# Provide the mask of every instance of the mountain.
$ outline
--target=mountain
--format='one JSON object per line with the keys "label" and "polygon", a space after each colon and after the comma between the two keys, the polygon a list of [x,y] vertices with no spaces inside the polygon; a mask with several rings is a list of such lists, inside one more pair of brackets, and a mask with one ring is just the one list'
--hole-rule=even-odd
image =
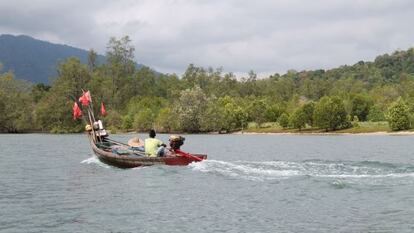
{"label": "mountain", "polygon": [[[17,78],[30,81],[34,83],[41,83],[50,84],[50,78],[56,77],[57,74],[56,69],[58,63],[70,57],[78,57],[83,63],[87,63],[88,55],[88,51],[66,45],[56,44],[45,41],[38,40],[28,36],[22,35],[17,36],[4,34],[0,36],[0,62],[3,66],[2,72],[12,70]],[[105,63],[105,56],[99,55],[97,59],[99,64]],[[137,67],[141,67],[143,66],[138,64]]]}

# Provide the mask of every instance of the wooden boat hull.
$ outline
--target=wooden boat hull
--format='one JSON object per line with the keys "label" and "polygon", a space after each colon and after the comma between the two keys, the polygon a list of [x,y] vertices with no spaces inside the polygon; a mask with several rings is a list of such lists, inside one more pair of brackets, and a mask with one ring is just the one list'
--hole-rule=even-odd
{"label": "wooden boat hull", "polygon": [[[120,155],[107,151],[97,147],[92,141],[91,144],[94,153],[98,158],[102,162],[106,164],[120,168],[131,168],[143,166],[161,165],[180,166],[185,166],[193,162],[198,162],[198,161],[190,159],[186,157],[180,156],[158,157],[150,157],[140,156]],[[207,159],[207,155],[195,154],[193,155],[201,159]]]}

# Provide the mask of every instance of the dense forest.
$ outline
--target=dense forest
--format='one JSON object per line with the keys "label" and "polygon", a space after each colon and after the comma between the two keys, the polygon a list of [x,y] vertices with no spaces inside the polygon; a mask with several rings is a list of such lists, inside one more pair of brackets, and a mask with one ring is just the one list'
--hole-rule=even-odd
{"label": "dense forest", "polygon": [[81,132],[84,127],[83,121],[73,119],[72,114],[73,99],[82,95],[82,89],[91,91],[94,107],[98,114],[101,101],[105,103],[108,114],[103,119],[107,127],[113,131],[144,131],[153,128],[160,132],[232,132],[253,125],[258,128],[265,127],[269,122],[273,122],[282,128],[299,130],[316,129],[323,131],[332,131],[356,126],[360,122],[376,122],[387,121],[391,130],[403,130],[410,129],[414,122],[414,48],[379,56],[372,62],[361,61],[353,65],[327,70],[299,71],[291,70],[282,75],[276,73],[268,77],[259,79],[252,70],[247,77],[237,78],[231,73],[224,73],[221,68],[204,68],[190,64],[181,77],[174,74],[160,74],[146,67],[137,69],[134,60],[134,49],[128,36],[119,39],[111,38],[107,46],[106,56],[107,60],[105,64],[97,64],[97,53],[90,49],[87,64],[81,63],[79,59],[74,57],[61,62],[57,68],[57,76],[50,86],[43,84],[33,84],[15,79],[13,72],[5,71],[0,72],[0,132],[29,132],[36,131],[62,133],[69,132]]}

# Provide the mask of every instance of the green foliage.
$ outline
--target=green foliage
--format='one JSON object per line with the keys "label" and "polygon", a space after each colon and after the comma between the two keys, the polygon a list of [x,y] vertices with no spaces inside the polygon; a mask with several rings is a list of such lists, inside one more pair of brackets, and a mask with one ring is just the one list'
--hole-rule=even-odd
{"label": "green foliage", "polygon": [[227,127],[225,112],[224,107],[219,104],[217,100],[210,100],[207,105],[206,110],[202,118],[200,123],[201,131],[208,132],[219,132],[225,128]]}
{"label": "green foliage", "polygon": [[122,129],[127,130],[131,129],[133,126],[133,118],[129,115],[124,115],[126,116],[122,116]]}
{"label": "green foliage", "polygon": [[176,117],[170,108],[167,107],[160,110],[158,115],[156,119],[156,127],[158,132],[171,132],[177,130],[178,130],[179,126],[178,127],[179,123]]}
{"label": "green foliage", "polygon": [[372,105],[372,101],[370,101],[368,97],[360,94],[357,94],[352,100],[352,106],[351,115],[353,116],[357,116],[360,121],[366,121],[369,113],[369,111]]}
{"label": "green foliage", "polygon": [[347,114],[344,105],[342,101],[339,97],[333,97],[331,98],[326,96],[321,98],[319,102],[315,105],[314,116],[315,124],[319,127],[326,130],[326,131],[339,129],[349,127],[351,123],[347,119]]}
{"label": "green foliage", "polygon": [[289,115],[286,113],[282,113],[279,118],[278,121],[279,125],[284,128],[287,128],[289,125]]}
{"label": "green foliage", "polygon": [[41,83],[33,86],[31,91],[31,95],[33,99],[34,103],[38,103],[40,100],[40,99],[44,97],[50,89],[51,87],[46,85],[42,83]]}
{"label": "green foliage", "polygon": [[226,96],[219,99],[219,103],[222,110],[218,112],[222,112],[224,120],[224,125],[223,123],[222,129],[228,132],[233,130],[238,129],[247,123],[248,115],[248,114],[244,108],[238,104],[236,100],[234,98],[227,96]]}
{"label": "green foliage", "polygon": [[51,88],[46,92],[41,93],[45,96],[40,99],[35,108],[35,118],[38,125],[41,129],[56,132],[78,132],[82,130],[82,124],[80,120],[74,121],[72,118],[72,107],[75,99],[81,95],[82,89],[86,89],[90,80],[90,76],[87,67],[75,58],[71,58],[59,64],[58,69],[59,77],[54,82]]}
{"label": "green foliage", "polygon": [[88,56],[88,67],[90,71],[94,71],[97,67],[98,63],[97,65],[97,59],[98,55],[92,48],[90,51],[89,49]]}
{"label": "green foliage", "polygon": [[131,41],[129,37],[125,36],[120,39],[119,40],[113,37],[110,40],[107,46],[107,50],[106,57],[107,57],[106,72],[108,74],[111,81],[111,85],[106,88],[111,88],[112,93],[111,94],[110,99],[113,104],[113,107],[119,110],[125,105],[130,97],[128,89],[132,86],[128,84],[130,83],[131,77],[135,72],[134,54],[135,48],[131,45]]}
{"label": "green foliage", "polygon": [[411,126],[409,110],[407,106],[403,100],[399,99],[390,106],[387,113],[387,119],[389,123],[390,127],[393,131],[404,130],[408,130]]}
{"label": "green foliage", "polygon": [[107,127],[113,129],[113,130],[120,129],[122,128],[123,122],[121,114],[114,110],[109,110],[107,115],[105,118],[105,122]]}
{"label": "green foliage", "polygon": [[377,105],[375,105],[371,107],[369,113],[367,117],[369,121],[375,122],[384,121],[386,120],[384,113],[381,108]]}
{"label": "green foliage", "polygon": [[271,122],[276,122],[278,118],[279,118],[283,111],[282,107],[278,104],[271,104],[270,106],[269,104],[265,111],[265,120]]}
{"label": "green foliage", "polygon": [[267,110],[266,104],[263,100],[255,99],[250,103],[250,104],[248,107],[248,115],[250,119],[251,120],[257,123],[260,128],[260,126],[261,124],[265,122],[266,118],[266,108]]}
{"label": "green foliage", "polygon": [[153,112],[148,108],[143,108],[142,110],[135,114],[133,122],[133,128],[138,131],[144,132],[145,131],[149,131],[149,130],[154,128],[153,126],[155,121]]}
{"label": "green foliage", "polygon": [[313,126],[314,124],[314,118],[315,103],[313,102],[308,102],[301,107],[301,111],[303,112],[305,120],[305,123],[309,125],[309,126]]}
{"label": "green foliage", "polygon": [[14,79],[14,74],[9,72],[4,74],[0,75],[0,120],[0,132],[5,132],[14,133],[27,131],[33,127],[33,122],[34,122],[32,113],[33,109],[32,99],[29,94],[30,86],[26,82]]}
{"label": "green foliage", "polygon": [[200,87],[196,87],[194,88],[185,90],[181,92],[181,95],[175,106],[174,112],[176,112],[181,130],[188,132],[199,132],[201,129],[201,122],[203,117],[205,113],[205,110],[207,106],[207,98]]}
{"label": "green foliage", "polygon": [[140,97],[136,96],[136,97],[131,98],[127,106],[127,113],[132,117],[143,110],[144,109],[149,109],[152,113],[153,115],[157,115],[161,108],[165,107],[167,105],[167,101],[163,98],[157,97]]}
{"label": "green foliage", "polygon": [[298,128],[300,130],[306,126],[307,118],[307,116],[304,110],[302,109],[297,109],[290,117],[289,121],[291,126],[294,128]]}
{"label": "green foliage", "polygon": [[[363,126],[366,120],[375,121],[384,121],[384,110],[391,106],[388,116],[389,121],[399,116],[395,129],[407,128],[407,114],[391,114],[397,110],[394,102],[402,95],[402,101],[409,102],[408,109],[409,115],[414,113],[414,62],[414,50],[400,51],[393,54],[380,56],[373,62],[360,62],[351,66],[343,66],[330,70],[298,71],[291,70],[282,75],[274,74],[266,78],[258,79],[256,73],[252,71],[245,77],[237,78],[231,73],[223,73],[222,68],[217,69],[200,67],[190,64],[181,78],[174,74],[159,74],[147,67],[137,70],[134,61],[134,49],[128,36],[120,39],[110,38],[107,49],[107,64],[99,64],[96,59],[100,57],[91,49],[87,65],[74,58],[66,59],[57,66],[57,76],[51,87],[42,84],[34,85],[14,80],[11,73],[1,74],[0,87],[0,132],[19,132],[33,130],[40,130],[58,132],[74,132],[83,130],[83,123],[72,119],[73,100],[79,98],[82,89],[92,91],[94,110],[98,113],[100,101],[104,101],[109,115],[104,119],[108,129],[133,129],[143,131],[156,127],[158,131],[169,132],[230,132],[244,128],[250,123],[260,127],[274,125],[276,121],[284,128],[290,126],[301,129],[307,125],[327,130],[335,130],[350,127],[352,118],[354,126]],[[365,128],[371,130],[376,127]]]}

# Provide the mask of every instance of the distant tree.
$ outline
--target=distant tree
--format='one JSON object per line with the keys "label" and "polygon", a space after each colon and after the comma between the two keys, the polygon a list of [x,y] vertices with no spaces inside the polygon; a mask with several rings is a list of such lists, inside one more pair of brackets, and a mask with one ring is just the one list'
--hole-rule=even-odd
{"label": "distant tree", "polygon": [[84,129],[80,120],[74,121],[72,117],[72,107],[75,99],[79,98],[82,93],[82,89],[87,90],[88,88],[91,77],[86,66],[80,62],[80,60],[76,58],[70,58],[58,65],[58,78],[54,81],[52,86],[49,91],[45,93],[44,97],[40,99],[35,108],[35,117],[39,127],[44,130],[52,130],[57,133],[70,132],[78,132]]}
{"label": "distant tree", "polygon": [[313,126],[314,125],[314,121],[313,114],[314,116],[315,103],[313,102],[308,102],[301,107],[301,111],[303,112],[305,120],[305,123],[309,125],[309,126]]}
{"label": "distant tree", "polygon": [[156,116],[160,110],[161,109],[167,105],[167,101],[163,98],[157,97],[141,97],[135,96],[137,97],[130,98],[126,108],[128,115],[132,116],[133,117],[144,109],[150,109],[152,113]]}
{"label": "distant tree", "polygon": [[279,104],[271,104],[273,105],[268,105],[266,109],[265,110],[265,120],[266,120],[270,122],[277,122],[277,120],[280,116],[282,114],[283,110]]}
{"label": "distant tree", "polygon": [[224,113],[226,125],[225,125],[224,129],[228,132],[236,129],[243,128],[247,121],[248,115],[245,109],[240,106],[235,102],[229,102],[224,105]]}
{"label": "distant tree", "polygon": [[26,131],[31,129],[35,129],[32,112],[33,110],[32,98],[29,94],[30,87],[29,84],[23,81],[14,79],[14,74],[9,72],[4,74],[0,75],[0,120],[0,132],[17,133]]}
{"label": "distant tree", "polygon": [[38,83],[40,84],[33,85],[31,92],[32,97],[34,102],[36,103],[39,102],[40,99],[43,98],[50,89],[51,87],[42,83]]}
{"label": "distant tree", "polygon": [[257,123],[258,126],[260,127],[262,123],[264,123],[266,119],[265,115],[266,111],[266,105],[264,101],[259,99],[254,99],[250,104],[248,107],[248,114],[251,120]]}
{"label": "distant tree", "polygon": [[[165,87],[161,87],[162,79],[158,77],[156,73],[148,67],[144,66],[133,74],[130,80],[128,80],[128,85],[123,87],[123,94],[125,94],[123,98],[127,99],[131,96],[153,97],[154,96],[163,97],[167,96],[167,92],[170,91],[169,89],[174,87],[176,84],[171,83]],[[161,77],[164,78],[166,77]]]}
{"label": "distant tree", "polygon": [[[6,125],[6,120],[5,122],[6,116],[6,109],[5,105],[4,100],[5,99],[1,91],[0,94],[0,126],[2,126]],[[4,127],[0,127],[0,132],[1,132],[5,129],[1,129]]]}
{"label": "distant tree", "polygon": [[133,126],[133,119],[130,115],[126,115],[121,117],[122,119],[122,129],[127,130],[131,129]]}
{"label": "distant tree", "polygon": [[88,89],[91,77],[86,65],[82,64],[78,58],[72,58],[69,58],[58,65],[57,71],[58,73],[58,77],[53,83],[53,85],[50,91],[56,93],[58,93],[67,97],[71,96],[75,97],[79,97],[82,93],[82,89]]}
{"label": "distant tree", "polygon": [[314,118],[315,124],[320,128],[325,129],[326,131],[330,130],[334,130],[342,128],[349,127],[351,123],[347,119],[347,114],[344,105],[342,101],[339,97],[324,97],[315,105]]}
{"label": "distant tree", "polygon": [[289,121],[290,121],[290,125],[294,128],[298,128],[300,130],[306,126],[307,116],[305,112],[304,112],[302,108],[299,108],[291,115]]}
{"label": "distant tree", "polygon": [[370,108],[372,105],[372,101],[370,101],[368,97],[360,94],[356,94],[352,99],[352,106],[351,115],[353,116],[357,116],[360,121],[366,121],[369,113]]}
{"label": "distant tree", "polygon": [[160,110],[158,115],[156,119],[156,122],[157,130],[161,132],[171,132],[178,129],[178,121],[176,116],[169,107],[165,107]]}
{"label": "distant tree", "polygon": [[126,89],[131,86],[130,83],[131,78],[135,71],[134,53],[135,49],[131,44],[131,40],[129,36],[125,36],[118,40],[112,36],[107,46],[107,50],[106,54],[107,60],[106,68],[109,78],[113,81],[111,86],[112,92],[111,100],[113,103],[113,107],[119,109],[123,107],[127,102]]}
{"label": "distant tree", "polygon": [[186,87],[189,88],[198,87],[203,90],[208,87],[207,86],[209,81],[208,78],[207,72],[204,68],[195,66],[194,64],[190,64],[184,74],[182,80],[186,83]]}
{"label": "distant tree", "polygon": [[279,118],[278,121],[279,125],[283,127],[283,128],[287,128],[289,125],[289,115],[286,113],[282,113]]}
{"label": "distant tree", "polygon": [[250,70],[248,74],[248,78],[247,79],[243,78],[242,81],[243,88],[240,91],[242,96],[258,96],[259,92],[259,90],[257,87],[257,74],[252,70]]}
{"label": "distant tree", "polygon": [[96,52],[92,49],[90,49],[88,53],[88,67],[90,71],[94,71],[97,67],[97,56],[98,56]]}
{"label": "distant tree", "polygon": [[182,91],[179,99],[175,105],[175,111],[177,115],[180,127],[183,131],[188,132],[199,132],[201,129],[201,121],[205,113],[205,110],[207,106],[207,98],[199,86],[194,88]]}
{"label": "distant tree", "polygon": [[411,127],[410,123],[410,119],[409,110],[407,106],[404,101],[400,98],[389,107],[387,114],[387,119],[389,123],[390,127],[393,131],[404,130],[408,129]]}
{"label": "distant tree", "polygon": [[105,118],[105,123],[106,121],[107,128],[114,130],[121,129],[123,125],[123,120],[121,115],[115,110],[109,110],[107,115]]}
{"label": "distant tree", "polygon": [[375,105],[371,107],[369,113],[367,117],[368,120],[374,122],[382,121],[386,120],[384,113],[381,108],[377,105]]}
{"label": "distant tree", "polygon": [[219,101],[209,100],[204,114],[200,122],[200,127],[201,131],[210,132],[221,132],[222,130],[226,130],[230,128],[229,123],[226,118],[227,117],[223,106],[220,105]]}
{"label": "distant tree", "polygon": [[150,131],[148,130],[155,128],[153,127],[154,123],[154,115],[150,108],[145,108],[135,114],[133,122],[133,128],[138,131]]}
{"label": "distant tree", "polygon": [[132,74],[135,69],[134,58],[134,54],[135,48],[131,44],[131,40],[129,36],[125,36],[120,39],[116,39],[115,37],[111,37],[108,43],[106,55],[110,66],[117,75],[125,75]]}

